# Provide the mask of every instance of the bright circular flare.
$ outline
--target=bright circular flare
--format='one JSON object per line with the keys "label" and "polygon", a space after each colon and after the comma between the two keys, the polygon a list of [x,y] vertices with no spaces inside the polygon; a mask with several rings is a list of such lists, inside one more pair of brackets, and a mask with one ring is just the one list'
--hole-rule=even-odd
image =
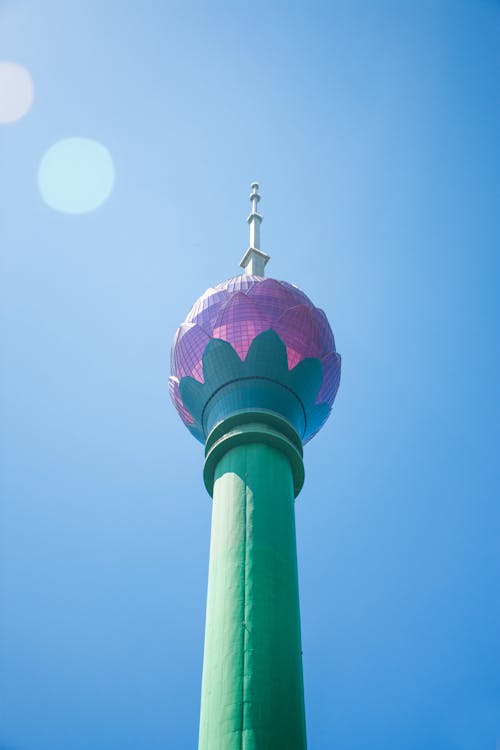
{"label": "bright circular flare", "polygon": [[33,102],[34,90],[33,82],[29,71],[21,65],[10,62],[0,62],[0,124],[6,124],[11,123],[16,121],[25,115],[29,110]]}
{"label": "bright circular flare", "polygon": [[113,161],[107,148],[95,140],[79,137],[72,137],[56,142],[46,151],[40,163],[38,173],[38,183],[43,200],[52,208],[61,212],[79,214],[90,212],[100,206],[109,196],[113,188],[115,173]]}

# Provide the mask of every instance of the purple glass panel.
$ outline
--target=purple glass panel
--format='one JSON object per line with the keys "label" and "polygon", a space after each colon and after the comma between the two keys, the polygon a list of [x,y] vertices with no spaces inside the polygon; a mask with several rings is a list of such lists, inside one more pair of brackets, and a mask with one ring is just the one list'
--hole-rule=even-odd
{"label": "purple glass panel", "polygon": [[219,315],[221,310],[232,297],[227,290],[217,290],[210,297],[203,301],[203,304],[200,310],[190,318],[190,322],[196,323],[211,337],[213,333],[213,328],[216,320]]}
{"label": "purple glass panel", "polygon": [[185,319],[185,322],[192,322],[193,318],[203,309],[203,307],[207,300],[211,299],[211,298],[215,292],[215,288],[208,288],[205,292],[193,305],[189,311]]}
{"label": "purple glass panel", "polygon": [[289,369],[293,368],[303,359],[307,357],[320,357],[322,353],[320,349],[319,332],[317,324],[313,317],[311,309],[302,304],[285,311],[278,320],[273,323],[273,328],[280,336],[286,345]]}
{"label": "purple glass panel", "polygon": [[189,376],[193,377],[203,383],[202,356],[206,346],[210,338],[200,327],[190,324],[181,326],[183,330],[179,336],[173,355],[173,374],[180,379],[181,377]]}
{"label": "purple glass panel", "polygon": [[245,358],[251,343],[258,334],[269,328],[270,322],[262,313],[259,307],[245,294],[241,292],[236,292],[231,299],[224,307],[213,328],[213,337],[230,342],[242,360]]}
{"label": "purple glass panel", "polygon": [[328,403],[331,408],[339,386],[341,368],[340,357],[336,352],[331,352],[322,358],[323,370],[323,377],[322,384],[316,399],[316,403]]}
{"label": "purple glass panel", "polygon": [[253,286],[256,282],[261,281],[259,277],[241,274],[226,281],[218,285],[215,289],[226,289],[231,293],[243,291],[244,292]]}
{"label": "purple glass panel", "polygon": [[180,395],[179,388],[179,383],[178,379],[173,376],[169,376],[169,390],[171,398],[178,412],[185,424],[193,424],[194,420],[187,410],[185,408]]}
{"label": "purple glass panel", "polygon": [[335,343],[333,334],[327,318],[323,310],[315,307],[312,312],[317,324],[319,332],[319,339],[321,354],[324,355],[325,353],[335,351]]}
{"label": "purple glass panel", "polygon": [[295,285],[285,281],[278,282],[286,289],[292,292],[296,301],[296,304],[304,304],[312,309],[314,306],[310,299],[308,298],[306,294]]}
{"label": "purple glass panel", "polygon": [[284,311],[298,304],[297,299],[289,290],[285,289],[281,283],[271,279],[264,279],[262,283],[254,285],[248,292],[248,296],[256,302],[261,310],[264,310],[271,323],[278,319],[282,315]]}

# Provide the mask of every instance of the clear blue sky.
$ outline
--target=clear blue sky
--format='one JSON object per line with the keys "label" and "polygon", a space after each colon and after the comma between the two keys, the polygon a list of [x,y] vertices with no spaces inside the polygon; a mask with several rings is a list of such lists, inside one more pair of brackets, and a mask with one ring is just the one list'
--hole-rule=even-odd
{"label": "clear blue sky", "polygon": [[[298,283],[329,316],[343,360],[342,382],[330,422],[305,450],[306,484],[296,505],[308,737],[311,750],[485,750],[494,746],[499,706],[498,500],[499,155],[498,118],[500,3],[493,0],[293,2],[72,2],[0,1],[0,57],[27,66],[35,83],[35,105],[25,118],[0,129],[1,280],[0,749],[9,750],[189,750],[196,747],[211,506],[202,483],[202,447],[191,438],[168,400],[170,338],[193,302],[207,287],[235,274],[247,241],[248,192],[251,180],[261,180],[264,249],[272,254],[268,275]],[[100,209],[78,217],[56,212],[42,202],[35,177],[42,154],[57,140],[74,136],[94,138],[109,148],[117,171],[114,190]]]}

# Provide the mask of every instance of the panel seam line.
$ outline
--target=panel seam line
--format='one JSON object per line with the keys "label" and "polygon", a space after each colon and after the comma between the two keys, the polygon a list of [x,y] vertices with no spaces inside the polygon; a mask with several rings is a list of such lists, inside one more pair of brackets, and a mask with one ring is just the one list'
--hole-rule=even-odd
{"label": "panel seam line", "polygon": [[240,743],[240,750],[243,750],[244,736],[245,695],[246,650],[246,611],[247,589],[247,487],[247,473],[245,472],[243,511],[243,521],[244,525],[243,532],[243,606],[242,633],[242,665],[241,709],[241,720]]}

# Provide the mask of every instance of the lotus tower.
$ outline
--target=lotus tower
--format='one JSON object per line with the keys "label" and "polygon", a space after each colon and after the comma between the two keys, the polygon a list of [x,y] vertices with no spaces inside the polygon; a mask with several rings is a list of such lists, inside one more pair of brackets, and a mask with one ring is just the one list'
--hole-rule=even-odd
{"label": "lotus tower", "polygon": [[326,317],[295,284],[264,277],[269,255],[260,248],[259,185],[251,184],[250,244],[241,261],[242,274],[208,289],[195,303],[174,336],[169,384],[172,401],[187,429],[205,446],[204,483],[213,500],[199,738],[199,750],[305,750],[306,742],[294,502],[304,483],[303,445],[317,433],[329,416],[340,381],[340,356],[336,351],[333,333]]}

